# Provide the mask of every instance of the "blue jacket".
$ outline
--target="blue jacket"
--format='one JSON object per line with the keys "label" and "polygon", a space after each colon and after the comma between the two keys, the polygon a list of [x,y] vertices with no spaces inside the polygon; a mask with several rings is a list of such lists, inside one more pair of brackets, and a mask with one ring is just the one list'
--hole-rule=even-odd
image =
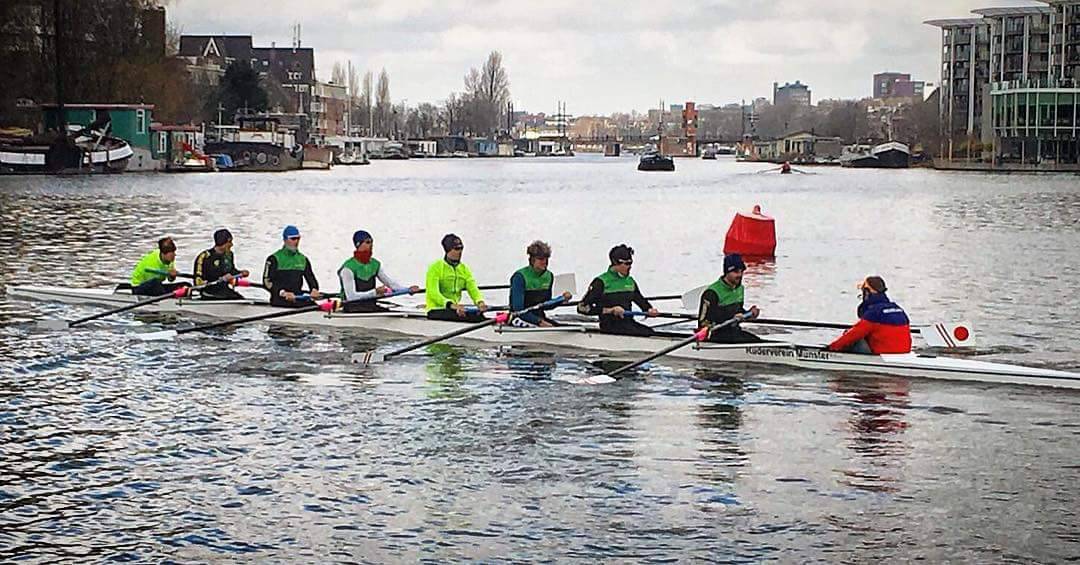
{"label": "blue jacket", "polygon": [[859,306],[857,312],[860,319],[873,323],[895,326],[904,326],[910,324],[909,318],[901,307],[890,300],[885,293],[870,294]]}

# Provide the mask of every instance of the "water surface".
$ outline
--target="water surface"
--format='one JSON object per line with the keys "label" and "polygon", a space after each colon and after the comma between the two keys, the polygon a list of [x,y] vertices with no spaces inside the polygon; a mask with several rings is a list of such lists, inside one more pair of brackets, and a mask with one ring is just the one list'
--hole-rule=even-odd
{"label": "water surface", "polygon": [[[141,343],[130,337],[178,320],[147,315],[121,316],[65,334],[35,329],[33,319],[86,315],[96,308],[0,299],[0,560],[369,561],[445,560],[848,561],[1058,562],[1079,559],[1080,395],[1068,391],[755,367],[700,366],[661,361],[612,386],[581,388],[560,379],[602,372],[624,358],[569,351],[445,346],[362,371],[348,363],[349,353],[410,340],[331,330],[255,325],[173,343]],[[964,319],[976,325],[980,358],[1080,371],[1080,303],[1077,299],[1080,197],[1075,176],[995,176],[906,171],[811,169],[812,175],[757,174],[762,166],[680,159],[676,174],[637,174],[631,158],[412,161],[289,174],[127,175],[88,178],[0,177],[0,287],[26,283],[101,286],[121,280],[162,234],[176,237],[185,269],[220,226],[233,230],[239,266],[258,272],[288,222],[298,225],[324,290],[336,286],[333,273],[349,254],[354,229],[374,233],[377,255],[398,280],[417,284],[450,230],[465,239],[465,258],[482,283],[499,284],[524,263],[524,246],[540,237],[554,246],[553,271],[576,272],[581,286],[605,268],[607,249],[623,241],[637,249],[634,275],[648,294],[674,294],[716,279],[732,213],[760,204],[778,220],[777,260],[750,267],[747,297],[769,316],[848,322],[856,306],[855,282],[880,273],[916,323]]]}

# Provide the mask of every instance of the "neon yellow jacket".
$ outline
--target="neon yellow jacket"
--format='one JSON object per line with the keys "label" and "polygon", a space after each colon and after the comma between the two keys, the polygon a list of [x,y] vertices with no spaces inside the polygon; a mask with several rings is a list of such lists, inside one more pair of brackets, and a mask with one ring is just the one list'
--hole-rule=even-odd
{"label": "neon yellow jacket", "polygon": [[159,250],[155,249],[142,257],[135,267],[130,279],[130,284],[134,287],[153,279],[164,280],[168,277],[166,275],[155,273],[150,271],[158,271],[167,272],[173,270],[175,262],[166,263],[161,259]]}
{"label": "neon yellow jacket", "polygon": [[450,304],[460,302],[462,292],[467,292],[472,302],[476,304],[484,300],[471,271],[464,263],[459,263],[456,267],[451,265],[444,259],[439,259],[428,268],[425,281],[426,311],[448,308]]}

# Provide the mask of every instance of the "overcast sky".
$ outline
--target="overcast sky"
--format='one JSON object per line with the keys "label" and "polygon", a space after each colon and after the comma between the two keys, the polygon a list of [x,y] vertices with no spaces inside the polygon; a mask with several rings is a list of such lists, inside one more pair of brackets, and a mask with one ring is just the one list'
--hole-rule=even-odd
{"label": "overcast sky", "polygon": [[871,95],[872,73],[888,70],[910,72],[918,79],[938,82],[940,31],[921,23],[927,19],[970,16],[972,8],[1006,5],[1046,5],[1030,0],[683,0],[676,2],[625,0],[316,0],[173,0],[167,5],[169,21],[186,34],[252,34],[256,46],[290,45],[293,23],[302,24],[302,45],[314,47],[318,77],[328,80],[334,62],[350,60],[361,70],[387,68],[394,101],[437,102],[463,87],[463,76],[471,66],[480,66],[491,49],[501,50],[510,78],[516,109],[552,113],[558,100],[566,100],[570,114],[603,114],[656,107],[661,99],[670,104],[688,100],[718,104],[771,96],[772,83],[800,80],[811,85],[815,102],[824,98],[859,98]]}

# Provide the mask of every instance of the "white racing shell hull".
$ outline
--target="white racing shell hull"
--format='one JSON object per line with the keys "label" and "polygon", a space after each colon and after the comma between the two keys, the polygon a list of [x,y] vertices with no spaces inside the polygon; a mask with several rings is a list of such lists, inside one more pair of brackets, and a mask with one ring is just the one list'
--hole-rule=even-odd
{"label": "white racing shell hull", "polygon": [[[839,370],[913,377],[1072,388],[1080,388],[1080,373],[913,353],[905,354],[870,355],[832,352],[813,346],[802,346],[781,341],[755,344],[689,346],[672,352],[671,357],[703,362],[779,365],[821,370]],[[481,329],[451,341],[467,341],[503,344],[537,345],[588,350],[630,358],[657,351],[675,342],[677,337],[633,337],[600,333],[592,325],[533,330],[494,326]],[[422,313],[401,310],[388,313],[358,314],[307,312],[268,321],[272,324],[328,327],[392,333],[408,336],[435,337],[460,327],[457,323],[428,320]],[[252,301],[207,301],[183,299],[165,301],[146,306],[142,312],[174,313],[223,320],[276,312],[281,309]],[[77,289],[42,286],[17,286],[8,288],[8,294],[14,297],[80,304],[97,304],[116,307],[135,302],[137,298],[127,293],[104,289]]]}

